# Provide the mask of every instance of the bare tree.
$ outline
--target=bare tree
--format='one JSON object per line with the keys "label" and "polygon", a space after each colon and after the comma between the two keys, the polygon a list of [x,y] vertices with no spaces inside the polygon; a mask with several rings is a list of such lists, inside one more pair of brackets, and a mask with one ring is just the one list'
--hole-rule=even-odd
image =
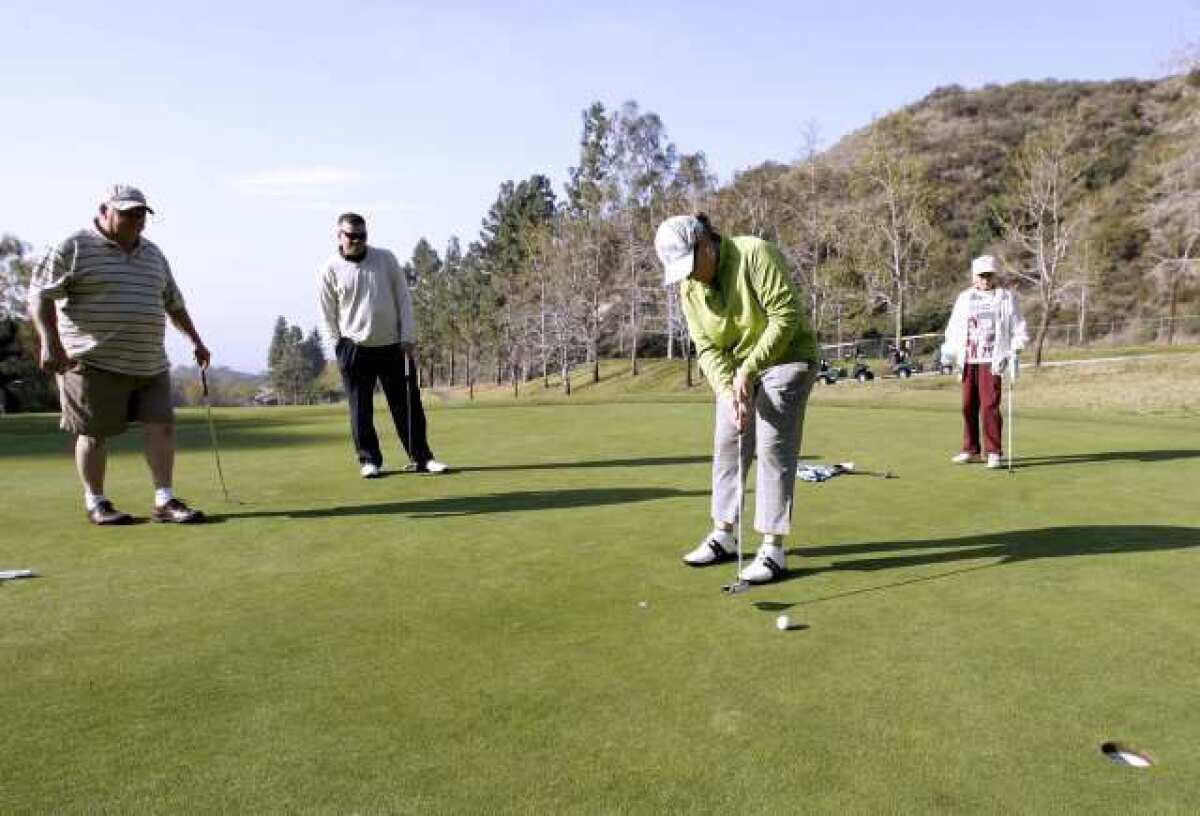
{"label": "bare tree", "polygon": [[998,214],[1009,243],[1020,258],[1016,265],[1018,278],[1034,287],[1039,299],[1040,313],[1035,340],[1035,365],[1040,365],[1046,335],[1050,320],[1059,307],[1072,282],[1068,274],[1068,262],[1078,232],[1085,218],[1083,208],[1068,209],[1068,203],[1085,166],[1084,153],[1077,148],[1077,128],[1067,120],[1057,120],[1043,130],[1030,133],[1016,150],[1011,160],[1012,178],[1007,212]]}
{"label": "bare tree", "polygon": [[931,218],[931,194],[925,163],[913,153],[917,135],[916,125],[909,115],[894,115],[876,124],[872,131],[868,148],[855,169],[854,186],[859,193],[858,224],[863,243],[861,249],[873,255],[864,279],[873,298],[885,304],[894,317],[895,343],[900,345],[910,295],[919,274],[925,267],[927,249],[933,237]]}
{"label": "bare tree", "polygon": [[[1168,331],[1166,343],[1173,344],[1179,299],[1186,289],[1200,280],[1200,146],[1194,136],[1194,129],[1182,146],[1160,157],[1155,166],[1157,183],[1150,188],[1151,196],[1142,216],[1150,237],[1148,251],[1155,261],[1155,280],[1168,299]],[[1192,127],[1200,126],[1200,113],[1189,118]]]}

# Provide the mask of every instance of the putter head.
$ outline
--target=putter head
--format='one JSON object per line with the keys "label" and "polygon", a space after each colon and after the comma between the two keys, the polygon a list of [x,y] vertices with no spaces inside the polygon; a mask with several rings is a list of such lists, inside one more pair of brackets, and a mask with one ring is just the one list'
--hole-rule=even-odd
{"label": "putter head", "polygon": [[729,594],[740,594],[750,589],[752,585],[748,582],[744,580],[739,580],[733,583],[722,586],[722,592]]}

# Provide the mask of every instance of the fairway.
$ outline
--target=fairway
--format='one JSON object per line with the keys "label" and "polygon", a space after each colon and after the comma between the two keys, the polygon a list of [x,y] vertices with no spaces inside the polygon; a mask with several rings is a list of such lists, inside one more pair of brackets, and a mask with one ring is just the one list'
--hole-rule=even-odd
{"label": "fairway", "polygon": [[[86,523],[66,441],[52,416],[0,417],[0,568],[36,568],[44,577],[0,584],[0,813],[739,813],[1193,812],[1200,795],[1200,712],[1195,703],[1200,650],[1200,437],[1195,420],[1039,410],[1020,417],[1015,473],[949,465],[961,431],[952,396],[945,409],[812,405],[802,451],[808,464],[846,461],[899,477],[843,476],[821,485],[799,483],[788,580],[730,598],[718,591],[734,568],[686,569],[678,559],[707,529],[712,404],[691,398],[566,405],[443,406],[430,410],[430,441],[457,473],[358,479],[343,407],[217,411],[226,480],[243,504],[225,504],[216,482],[203,412],[180,414],[177,491],[215,518],[210,526],[97,528]],[[138,436],[129,434],[110,461],[108,496],[144,519],[151,499]],[[1116,766],[1099,752],[1112,739],[1149,751],[1159,764],[1145,771]],[[377,416],[389,470],[404,462],[384,413]],[[775,630],[782,611],[794,628]]]}

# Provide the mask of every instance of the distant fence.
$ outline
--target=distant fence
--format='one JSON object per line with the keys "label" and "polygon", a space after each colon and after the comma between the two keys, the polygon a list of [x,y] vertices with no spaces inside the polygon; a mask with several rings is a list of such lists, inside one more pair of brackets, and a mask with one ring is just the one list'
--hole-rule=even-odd
{"label": "distant fence", "polygon": [[[1078,323],[1051,325],[1047,326],[1046,348],[1094,345],[1127,345],[1200,343],[1200,315],[1187,315],[1178,317],[1122,318],[1116,317],[1091,321],[1082,329]],[[882,358],[888,355],[895,339],[890,337],[871,337],[850,341],[823,343],[821,347],[825,359],[846,359],[861,355],[870,358]],[[940,333],[903,335],[902,340],[913,358],[931,357],[940,347],[944,336]],[[1036,326],[1029,324],[1030,344],[1035,338]]]}

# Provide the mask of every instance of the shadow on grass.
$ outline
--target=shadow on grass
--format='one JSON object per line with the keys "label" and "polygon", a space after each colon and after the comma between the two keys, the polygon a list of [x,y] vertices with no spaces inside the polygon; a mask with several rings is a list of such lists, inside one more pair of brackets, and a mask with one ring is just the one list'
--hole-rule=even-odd
{"label": "shadow on grass", "polygon": [[[336,431],[297,430],[304,424],[273,417],[255,418],[217,419],[215,424],[220,450],[269,449],[310,444],[345,437],[349,456],[352,452],[348,434],[339,427]],[[74,437],[60,430],[58,414],[38,414],[6,417],[0,423],[0,459],[11,456],[48,455],[70,454],[74,446]],[[211,441],[208,425],[203,415],[177,416],[176,425],[177,449],[181,452],[210,449]],[[142,451],[144,443],[141,428],[132,424],[125,433],[110,439],[109,446],[112,451]]]}
{"label": "shadow on grass", "polygon": [[1200,450],[1181,449],[1175,450],[1109,451],[1103,452],[1035,457],[1018,457],[1013,460],[1014,469],[1022,469],[1042,466],[1113,462],[1130,462],[1153,463],[1193,458],[1200,458]]}
{"label": "shadow on grass", "polygon": [[457,468],[460,472],[478,472],[527,470],[532,471],[566,469],[579,469],[613,467],[638,467],[694,464],[711,462],[711,456],[676,456],[633,458],[587,461],[576,461],[533,463],[506,465],[491,465],[469,466]]}
{"label": "shadow on grass", "polygon": [[596,507],[683,497],[708,496],[708,491],[688,491],[666,488],[607,488],[534,491],[515,491],[467,496],[461,496],[295,510],[236,512],[211,515],[215,522],[244,518],[267,518],[276,517],[304,519],[383,515],[404,515],[411,518],[433,518],[497,513]]}
{"label": "shadow on grass", "polygon": [[965,560],[992,559],[989,563],[972,565],[877,586],[862,588],[802,602],[807,604],[926,582],[1014,563],[1039,559],[1158,551],[1200,547],[1200,528],[1143,525],[1139,526],[1075,526],[1006,532],[986,535],[921,541],[892,541],[824,547],[796,548],[788,551],[791,556],[837,558],[846,556],[869,555],[893,552],[905,554],[834,561],[827,565],[790,571],[783,581],[788,581],[819,573],[840,571],[869,572],[928,565],[952,565]]}

